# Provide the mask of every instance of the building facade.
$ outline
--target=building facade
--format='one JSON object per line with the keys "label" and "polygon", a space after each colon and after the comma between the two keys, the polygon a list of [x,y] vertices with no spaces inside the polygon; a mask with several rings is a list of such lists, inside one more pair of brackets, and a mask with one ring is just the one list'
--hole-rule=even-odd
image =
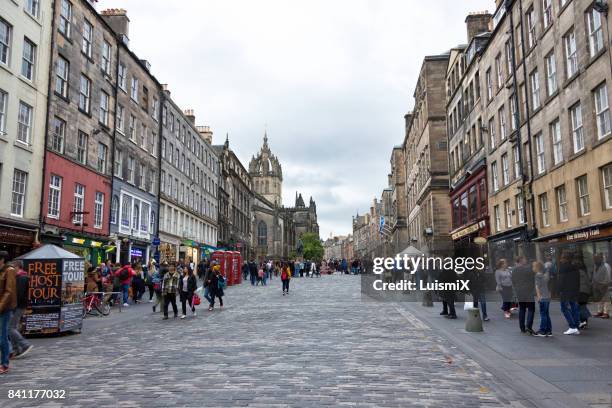
{"label": "building facade", "polygon": [[446,98],[445,79],[450,54],[435,55],[424,58],[414,94],[415,101],[413,113],[407,117],[406,135],[403,146],[406,174],[407,218],[410,244],[422,251],[431,253],[448,250],[450,242],[450,209],[448,192],[448,154],[446,124]]}
{"label": "building facade", "polygon": [[451,50],[446,77],[446,96],[447,126],[449,153],[449,180],[452,224],[451,231],[455,255],[460,256],[474,256],[472,252],[479,247],[473,243],[476,237],[487,238],[489,234],[489,221],[487,183],[486,173],[487,163],[485,143],[486,126],[483,121],[484,103],[481,86],[480,57],[490,38],[490,26],[492,22],[492,15],[486,12],[469,14],[466,20],[468,46],[459,46]]}
{"label": "building facade", "polygon": [[114,133],[114,147],[111,160],[113,171],[110,222],[110,233],[115,245],[113,255],[115,262],[139,262],[146,263],[156,252],[152,242],[157,235],[159,158],[159,136],[161,132],[161,86],[150,71],[150,66],[147,61],[139,59],[129,48],[129,20],[124,9],[102,10],[101,17],[115,32],[117,40],[117,52],[114,59],[117,65],[116,72],[116,97],[114,113],[115,120]]}
{"label": "building facade", "polygon": [[44,183],[41,212],[41,241],[57,244],[83,257],[94,266],[106,259],[105,247],[109,236],[109,220],[112,183],[112,170],[111,151],[113,144],[116,67],[116,57],[118,44],[115,33],[98,14],[92,2],[60,0],[55,3],[51,49],[51,92],[49,96]]}
{"label": "building facade", "polygon": [[223,145],[217,145],[213,146],[219,158],[220,167],[218,201],[219,210],[218,227],[218,246],[229,249],[240,251],[243,259],[249,259],[252,255],[251,246],[252,238],[251,227],[252,215],[251,211],[252,203],[252,179],[234,152],[230,149],[228,136]]}
{"label": "building facade", "polygon": [[170,99],[170,92],[166,90],[163,97],[162,114],[161,164],[159,222],[160,260],[172,261],[183,260],[197,263],[207,251],[217,246],[217,193],[219,182],[219,160],[211,145],[212,135],[208,127],[196,127],[194,114],[192,110],[183,111]]}
{"label": "building facade", "polygon": [[0,249],[8,251],[11,257],[20,255],[31,249],[38,239],[44,161],[50,49],[53,11],[49,2],[19,1],[21,2],[4,2],[0,14]]}

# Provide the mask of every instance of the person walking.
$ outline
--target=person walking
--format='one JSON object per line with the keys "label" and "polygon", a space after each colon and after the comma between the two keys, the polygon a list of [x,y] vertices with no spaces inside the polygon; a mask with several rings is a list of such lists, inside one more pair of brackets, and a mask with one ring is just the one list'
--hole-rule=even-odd
{"label": "person walking", "polygon": [[210,285],[210,292],[209,290],[210,298],[209,311],[213,311],[214,307],[215,297],[219,299],[220,308],[223,308],[223,301],[225,282],[225,278],[221,275],[220,268],[217,264],[213,270],[213,274],[211,278]]}
{"label": "person walking", "polygon": [[178,315],[178,309],[176,301],[176,297],[178,290],[178,284],[180,277],[174,265],[170,265],[168,272],[164,275],[162,283],[162,291],[164,298],[164,320],[168,320],[168,306],[172,304],[175,319]]}
{"label": "person walking", "polygon": [[573,265],[571,261],[573,254],[565,250],[561,255],[558,276],[558,281],[560,301],[560,308],[570,328],[563,333],[567,335],[575,335],[580,334],[579,328],[580,316],[578,303],[577,303],[580,285],[580,278],[579,271]]}
{"label": "person walking", "polygon": [[157,312],[156,311],[156,307],[159,306],[161,310],[163,307],[163,303],[162,285],[163,277],[168,271],[167,264],[160,266],[160,268],[156,268],[152,276],[151,277],[151,281],[155,296],[154,302],[152,306],[153,313]]}
{"label": "person walking", "polygon": [[467,272],[467,276],[469,276],[470,284],[470,291],[472,295],[473,299],[473,307],[476,308],[480,307],[483,321],[489,321],[487,313],[487,309],[485,291],[485,277],[483,269],[475,269],[470,272]]}
{"label": "person walking", "polygon": [[193,270],[189,266],[185,268],[184,273],[179,282],[179,290],[182,308],[182,312],[181,319],[186,318],[186,308],[187,302],[191,309],[193,316],[196,316],[195,306],[193,303],[193,297],[195,292],[197,288],[197,280],[193,273]]}
{"label": "person walking", "polygon": [[118,279],[123,297],[123,307],[129,307],[128,299],[129,295],[129,291],[133,277],[135,274],[130,264],[126,263],[123,267],[119,268],[115,273],[115,275]]}
{"label": "person walking", "polygon": [[521,255],[516,259],[516,266],[511,275],[512,284],[517,296],[519,305],[519,326],[522,333],[534,335],[533,326],[535,307],[534,297],[535,293],[535,274],[531,267],[528,263],[526,257]]}
{"label": "person walking", "polygon": [[21,319],[27,307],[29,287],[29,278],[27,272],[23,269],[23,265],[21,261],[15,261],[15,267],[17,268],[16,277],[16,285],[17,305],[11,318],[9,328],[9,336],[13,352],[11,355],[16,359],[24,357],[34,346],[22,336],[19,330]]}
{"label": "person walking", "polygon": [[593,294],[593,299],[598,305],[598,312],[593,316],[606,319],[609,318],[608,308],[610,301],[609,294],[609,286],[612,276],[612,269],[609,264],[605,262],[602,253],[598,253],[593,256],[594,264],[594,268],[592,280]]}
{"label": "person walking", "polygon": [[540,327],[535,335],[539,337],[552,337],[552,324],[549,312],[551,294],[549,286],[550,282],[550,272],[547,270],[542,262],[537,261],[532,263],[532,269],[535,274],[535,280],[536,300],[538,301],[540,316]]}
{"label": "person walking", "polygon": [[578,327],[580,330],[588,328],[588,320],[592,315],[588,307],[588,302],[592,292],[592,278],[591,271],[586,266],[582,257],[578,256],[573,259],[573,266],[578,270],[580,279],[578,299],[579,315],[580,322]]}
{"label": "person walking", "polygon": [[[441,290],[439,294],[442,300],[443,309],[440,313],[440,315],[450,319],[456,319],[457,317],[455,307],[455,297],[456,295],[454,290],[449,289],[445,290]],[[457,278],[457,275],[454,270],[450,269],[443,269],[440,274],[439,282],[444,283],[449,283],[456,282]]]}
{"label": "person walking", "polygon": [[511,310],[513,294],[512,277],[512,273],[508,266],[506,259],[502,258],[496,264],[495,278],[496,280],[496,291],[502,294],[502,309],[507,320],[511,317]]}
{"label": "person walking", "polygon": [[145,280],[146,287],[148,288],[149,292],[149,303],[153,303],[154,302],[153,298],[155,294],[155,291],[153,283],[152,278],[157,269],[157,265],[154,258],[151,258],[147,268]]}
{"label": "person walking", "polygon": [[241,269],[243,280],[246,281],[249,274],[249,266],[247,262],[248,261],[244,261]]}
{"label": "person walking", "polygon": [[17,306],[17,272],[15,267],[9,263],[8,252],[4,251],[0,251],[0,374],[6,374],[9,370],[9,355],[10,351],[9,334],[9,324],[14,310]]}
{"label": "person walking", "polygon": [[264,285],[263,281],[264,277],[264,271],[263,266],[264,265],[260,264],[258,270],[257,280],[256,285],[257,287],[261,282],[262,286]]}
{"label": "person walking", "polygon": [[282,284],[283,296],[287,295],[289,292],[289,285],[291,277],[291,272],[289,266],[285,264],[283,264],[281,268],[281,278]]}
{"label": "person walking", "polygon": [[132,269],[134,273],[131,284],[132,292],[132,299],[134,304],[138,304],[141,300],[142,296],[145,292],[145,282],[143,276],[143,269],[141,263],[132,263]]}
{"label": "person walking", "polygon": [[249,264],[250,281],[251,281],[252,286],[255,286],[256,284],[258,274],[258,270],[257,265],[254,260],[251,260]]}

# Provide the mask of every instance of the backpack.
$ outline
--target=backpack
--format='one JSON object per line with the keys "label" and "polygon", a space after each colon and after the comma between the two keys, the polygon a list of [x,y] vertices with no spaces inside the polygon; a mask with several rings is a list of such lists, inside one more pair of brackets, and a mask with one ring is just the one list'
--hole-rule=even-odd
{"label": "backpack", "polygon": [[226,287],[226,282],[224,277],[220,275],[218,278],[218,288],[221,289],[225,289]]}
{"label": "backpack", "polygon": [[119,271],[118,276],[118,277],[122,282],[128,279],[129,277],[129,272],[127,268],[128,267],[124,267]]}
{"label": "backpack", "polygon": [[263,269],[259,269],[258,274],[258,275],[261,279],[262,277],[263,279],[264,273]]}
{"label": "backpack", "polygon": [[288,274],[286,270],[284,269],[281,274],[281,280],[287,280],[288,278]]}

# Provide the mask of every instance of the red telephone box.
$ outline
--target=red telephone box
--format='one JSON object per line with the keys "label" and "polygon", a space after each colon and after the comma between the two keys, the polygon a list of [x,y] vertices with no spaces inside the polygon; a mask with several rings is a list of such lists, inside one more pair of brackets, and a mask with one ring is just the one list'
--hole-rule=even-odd
{"label": "red telephone box", "polygon": [[225,269],[225,273],[224,275],[226,279],[227,285],[228,286],[230,286],[234,284],[233,274],[232,267],[232,251],[225,251],[224,254]]}
{"label": "red telephone box", "polygon": [[225,261],[225,251],[216,251],[212,253],[211,258],[214,262],[215,261],[219,264],[221,273],[224,276],[226,276]]}
{"label": "red telephone box", "polygon": [[241,254],[239,251],[235,251],[235,255],[234,257],[236,265],[236,279],[237,283],[241,283],[242,281],[242,259]]}

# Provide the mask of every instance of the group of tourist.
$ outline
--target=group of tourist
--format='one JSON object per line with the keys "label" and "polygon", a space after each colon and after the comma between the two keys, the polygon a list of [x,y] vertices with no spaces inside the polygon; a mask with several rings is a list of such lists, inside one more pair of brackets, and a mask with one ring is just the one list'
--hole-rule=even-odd
{"label": "group of tourist", "polygon": [[[496,290],[501,296],[501,309],[506,319],[510,319],[517,309],[520,332],[540,337],[552,337],[552,324],[550,314],[550,304],[553,297],[559,299],[560,310],[569,328],[562,333],[568,335],[580,335],[580,330],[588,328],[589,317],[609,318],[610,297],[608,288],[612,280],[612,269],[600,253],[594,254],[592,267],[587,267],[582,254],[566,250],[560,253],[557,265],[549,255],[543,261],[537,260],[530,261],[523,255],[517,257],[512,268],[506,258],[498,259],[495,266],[495,278]],[[478,271],[470,277],[470,294],[473,298],[473,306],[481,309],[483,321],[489,320],[486,307],[484,276]],[[452,319],[456,318],[454,302],[456,294],[450,290],[439,293],[442,299],[443,309],[440,314]],[[451,270],[441,277],[440,281],[450,281],[457,278]],[[540,319],[539,329],[534,330],[534,322],[537,303]],[[588,307],[589,303],[595,304],[597,311],[593,316]]]}

